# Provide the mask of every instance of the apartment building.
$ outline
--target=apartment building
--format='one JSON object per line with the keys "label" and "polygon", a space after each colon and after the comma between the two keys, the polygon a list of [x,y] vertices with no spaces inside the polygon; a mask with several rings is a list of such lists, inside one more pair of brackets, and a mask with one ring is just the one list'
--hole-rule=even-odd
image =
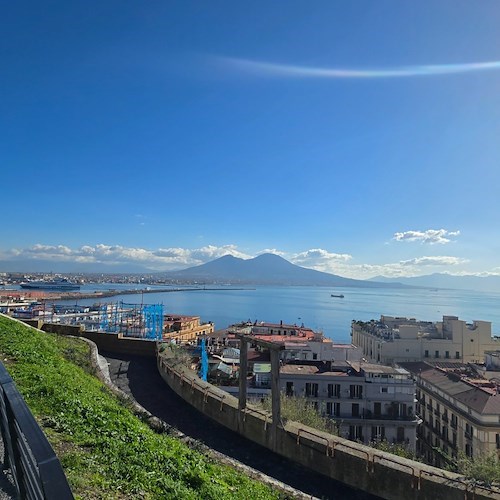
{"label": "apartment building", "polygon": [[491,322],[483,321],[474,321],[471,325],[455,316],[443,316],[443,321],[437,322],[419,321],[413,318],[395,317],[381,315],[380,321],[363,322],[359,321],[353,321],[351,327],[352,343],[361,348],[363,356],[375,362],[385,364],[431,360],[456,360],[462,362],[469,362],[482,363],[486,351],[500,349],[500,339],[496,337],[492,338],[491,327]]}
{"label": "apartment building", "polygon": [[349,439],[364,442],[386,440],[392,443],[400,443],[415,451],[416,444],[416,430],[419,420],[415,411],[415,384],[409,372],[404,369],[364,363],[350,363],[346,361],[316,362],[295,361],[283,365],[280,370],[280,388],[289,396],[303,396],[312,401],[320,412],[334,419],[339,427],[340,435]]}
{"label": "apartment building", "polygon": [[443,467],[462,452],[471,458],[496,453],[500,457],[500,378],[487,379],[482,377],[474,365],[461,363],[434,363],[417,362],[399,364],[412,373],[417,383],[417,401],[416,412],[423,422],[418,431],[417,453],[432,465]]}
{"label": "apartment building", "polygon": [[199,336],[204,335],[211,335],[214,331],[214,324],[210,322],[206,323],[201,323],[199,316],[192,316],[169,314],[164,315],[163,328],[163,341],[174,341],[183,343],[196,341]]}

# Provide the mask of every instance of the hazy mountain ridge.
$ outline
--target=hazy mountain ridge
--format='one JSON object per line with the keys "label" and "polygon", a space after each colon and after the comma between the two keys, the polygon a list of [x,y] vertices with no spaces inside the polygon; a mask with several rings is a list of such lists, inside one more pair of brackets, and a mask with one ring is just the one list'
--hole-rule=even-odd
{"label": "hazy mountain ridge", "polygon": [[376,276],[369,281],[377,282],[390,283],[399,282],[405,285],[432,288],[445,288],[458,289],[473,290],[489,292],[500,292],[500,276],[489,276],[483,277],[472,275],[457,276],[440,273],[434,273],[434,274],[415,277],[407,277],[389,278],[381,276]]}
{"label": "hazy mountain ridge", "polygon": [[406,287],[406,285],[394,283],[381,283],[370,281],[351,279],[302,267],[294,264],[275,254],[263,254],[251,259],[242,259],[227,255],[207,263],[179,271],[164,273],[168,278],[185,279],[210,282],[214,281],[232,283],[318,286],[353,287],[392,287]]}

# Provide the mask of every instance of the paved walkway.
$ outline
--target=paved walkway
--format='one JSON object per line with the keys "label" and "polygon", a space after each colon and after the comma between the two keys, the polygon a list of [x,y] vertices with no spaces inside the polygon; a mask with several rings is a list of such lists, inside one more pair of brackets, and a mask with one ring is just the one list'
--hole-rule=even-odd
{"label": "paved walkway", "polygon": [[137,356],[118,355],[100,352],[107,359],[111,378],[116,385],[125,392],[132,395],[136,401],[154,415],[185,434],[201,442],[211,448],[292,487],[312,496],[327,499],[344,499],[365,500],[377,498],[349,487],[341,483],[307,469],[252,442],[218,424],[194,409],[168,387],[159,374],[154,359]]}

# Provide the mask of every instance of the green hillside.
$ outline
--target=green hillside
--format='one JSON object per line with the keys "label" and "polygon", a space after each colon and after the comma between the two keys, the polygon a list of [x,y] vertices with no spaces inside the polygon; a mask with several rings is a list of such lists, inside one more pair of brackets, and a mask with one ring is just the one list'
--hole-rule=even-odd
{"label": "green hillside", "polygon": [[40,332],[0,315],[0,351],[3,361],[31,410],[42,427],[60,459],[75,496],[81,498],[137,498],[214,499],[231,498],[258,499],[279,498],[280,494],[226,466],[221,465],[169,435],[156,433],[129,410],[96,378],[89,373],[89,346],[83,341]]}

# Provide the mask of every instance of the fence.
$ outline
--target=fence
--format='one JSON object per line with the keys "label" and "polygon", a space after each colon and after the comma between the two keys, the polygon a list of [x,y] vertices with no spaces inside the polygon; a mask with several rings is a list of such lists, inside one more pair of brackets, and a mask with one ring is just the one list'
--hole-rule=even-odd
{"label": "fence", "polygon": [[19,498],[26,499],[68,500],[73,498],[70,488],[59,461],[41,429],[38,425],[3,364],[0,361],[0,428],[4,445],[4,461],[5,467],[10,467]]}

